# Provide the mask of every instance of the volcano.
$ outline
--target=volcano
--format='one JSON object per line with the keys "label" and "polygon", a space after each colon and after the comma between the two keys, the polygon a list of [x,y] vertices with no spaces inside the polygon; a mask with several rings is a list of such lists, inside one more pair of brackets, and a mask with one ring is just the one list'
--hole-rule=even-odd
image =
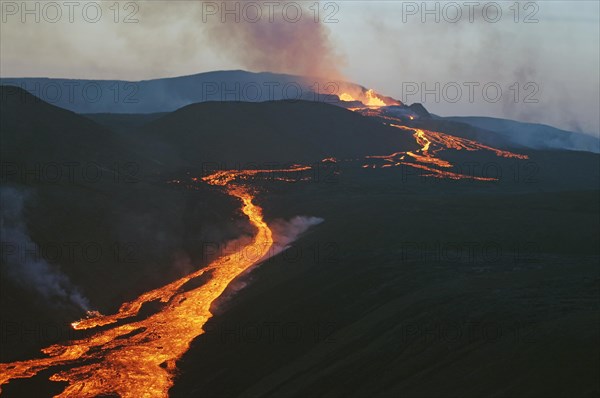
{"label": "volcano", "polygon": [[[370,101],[384,105],[401,105],[400,101],[384,96],[355,83],[318,77],[279,74],[268,72],[256,73],[240,70],[217,71],[177,77],[139,81],[97,80],[42,78],[0,78],[0,84],[19,87],[38,97],[57,106],[79,113],[146,113],[171,112],[188,105],[202,102],[225,101],[259,102],[283,100],[300,100],[330,103],[350,107],[354,105],[366,104]],[[344,94],[348,96],[343,100],[338,97]]]}
{"label": "volcano", "polygon": [[[306,77],[233,71],[140,82],[104,82],[100,85],[137,83],[141,102],[83,101],[48,103],[30,93],[32,85],[49,83],[40,79],[5,79],[1,90],[2,187],[24,193],[22,219],[39,257],[66,276],[91,303],[88,313],[68,302],[42,298],[24,272],[2,273],[3,344],[0,382],[3,396],[282,396],[434,396],[529,395],[534,396],[595,394],[599,359],[589,347],[597,347],[597,285],[600,155],[571,144],[537,145],[548,130],[531,134],[539,138],[520,141],[494,123],[437,117],[418,104],[407,105],[359,85],[339,83],[340,92],[307,90],[300,98],[208,99],[234,80],[262,85],[271,81],[311,88]],[[32,253],[3,235],[3,272],[9,255]],[[77,242],[57,255],[52,242]],[[40,334],[28,339],[32,318]],[[61,170],[60,179],[48,172],[50,165]],[[57,325],[59,333],[49,334],[46,325]],[[80,248],[100,247],[98,256]],[[52,84],[87,82],[51,79]],[[563,363],[577,364],[565,371]]]}

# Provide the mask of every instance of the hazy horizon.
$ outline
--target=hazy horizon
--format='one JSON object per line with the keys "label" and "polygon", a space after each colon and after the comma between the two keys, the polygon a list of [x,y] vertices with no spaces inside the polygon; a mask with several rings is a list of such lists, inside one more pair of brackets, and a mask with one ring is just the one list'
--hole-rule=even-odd
{"label": "hazy horizon", "polygon": [[[285,21],[245,23],[243,19],[235,23],[225,15],[226,24],[218,18],[222,10],[206,15],[207,5],[220,7],[221,2],[142,2],[122,3],[118,15],[105,4],[102,17],[96,24],[85,21],[77,10],[73,13],[73,22],[68,22],[65,5],[57,22],[48,22],[56,12],[39,8],[40,20],[36,23],[34,14],[26,15],[23,24],[21,10],[7,9],[3,2],[0,77],[37,77],[135,81],[182,76],[221,70],[241,70],[305,75],[306,71],[324,71],[337,80],[342,79],[359,84],[408,103],[420,102],[433,113],[444,116],[489,116],[550,125],[558,128],[600,136],[600,120],[597,110],[600,106],[599,6],[597,2],[582,1],[522,2],[517,13],[513,2],[483,3],[471,10],[462,3],[442,2],[427,3],[430,10],[423,10],[419,2],[354,1],[320,3],[319,24],[314,23],[310,4],[298,24]],[[502,92],[497,100],[484,98],[483,87],[493,96],[498,87]],[[491,4],[500,4],[502,16],[494,23],[494,10]],[[452,23],[457,15],[451,4],[459,4],[462,16]],[[136,23],[122,23],[129,15]],[[124,8],[131,3],[138,8]],[[297,39],[291,46],[289,38]]]}

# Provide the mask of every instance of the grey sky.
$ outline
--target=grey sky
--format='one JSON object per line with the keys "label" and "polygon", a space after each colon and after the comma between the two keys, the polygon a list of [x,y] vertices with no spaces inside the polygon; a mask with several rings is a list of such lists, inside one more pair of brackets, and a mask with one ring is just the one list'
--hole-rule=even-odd
{"label": "grey sky", "polygon": [[[322,2],[317,6],[324,30],[316,36],[329,35],[332,51],[325,55],[317,70],[324,71],[324,65],[329,65],[347,79],[408,102],[423,102],[430,111],[443,115],[488,115],[549,124],[562,128],[599,135],[600,123],[598,112],[600,105],[599,83],[600,60],[599,1],[574,1],[498,2],[503,16],[496,17],[495,5],[481,0],[470,18],[468,2],[427,2],[428,9],[440,8],[440,21],[436,23],[434,14],[423,15],[422,2],[376,1],[352,1]],[[202,6],[200,2],[187,1],[177,2],[120,2],[118,17],[111,1],[101,3],[102,16],[96,24],[84,19],[82,9],[86,2],[74,10],[73,22],[69,22],[65,2],[57,2],[63,14],[54,24],[48,21],[55,18],[55,10],[39,5],[40,21],[36,23],[34,14],[27,15],[25,23],[21,22],[21,2],[2,2],[2,22],[0,26],[0,76],[5,77],[32,76],[137,80],[227,69],[266,69],[268,64],[249,57],[254,49],[236,44],[261,24],[251,25],[224,40],[222,36],[232,30],[215,30],[215,24],[203,20]],[[286,40],[292,37],[316,40],[303,24],[275,32]],[[296,63],[287,55],[271,68],[275,72],[297,72]],[[122,22],[133,11],[137,23]],[[291,53],[312,51],[303,44],[303,48],[293,49]],[[255,35],[259,38],[269,34],[268,29]],[[458,5],[462,14],[458,19],[454,4]],[[88,8],[88,17],[94,17],[94,8]],[[237,47],[224,52],[224,45]],[[432,92],[423,98],[423,88]],[[35,2],[27,2],[28,6],[35,10]],[[497,96],[497,87],[502,89],[501,97]],[[315,3],[303,2],[307,8]],[[260,45],[256,37],[251,43]],[[314,17],[304,14],[303,20]]]}

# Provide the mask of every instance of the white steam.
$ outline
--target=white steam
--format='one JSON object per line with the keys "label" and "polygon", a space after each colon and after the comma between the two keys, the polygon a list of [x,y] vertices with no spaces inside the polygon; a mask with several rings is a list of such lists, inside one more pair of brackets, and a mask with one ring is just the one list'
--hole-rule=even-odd
{"label": "white steam", "polygon": [[244,272],[244,277],[236,280],[229,285],[226,291],[217,301],[212,303],[211,308],[211,313],[218,313],[223,311],[222,305],[230,300],[234,294],[247,286],[250,282],[248,275],[254,268],[266,260],[290,248],[292,243],[310,228],[324,222],[323,218],[308,216],[296,216],[288,221],[282,220],[276,220],[269,224],[270,229],[272,230],[274,243],[266,255],[257,261],[254,265]]}
{"label": "white steam", "polygon": [[310,228],[323,222],[325,220],[319,217],[305,216],[297,216],[288,221],[280,220],[275,221],[270,225],[274,238],[274,243],[272,248],[269,252],[267,258],[271,257],[282,252],[290,247],[291,243],[298,239],[298,237],[308,230]]}

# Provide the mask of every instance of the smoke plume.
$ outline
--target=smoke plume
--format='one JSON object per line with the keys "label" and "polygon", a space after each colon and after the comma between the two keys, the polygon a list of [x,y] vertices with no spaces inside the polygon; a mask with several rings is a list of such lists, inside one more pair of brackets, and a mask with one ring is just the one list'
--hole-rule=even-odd
{"label": "smoke plume", "polygon": [[[340,67],[343,62],[343,57],[336,53],[329,36],[329,29],[321,20],[323,16],[316,16],[315,11],[300,2],[278,2],[278,6],[269,8],[267,1],[254,2],[260,6],[260,19],[257,7],[251,10],[240,8],[236,14],[241,14],[237,21],[233,15],[224,14],[224,10],[219,9],[216,15],[205,16],[208,23],[206,33],[207,43],[250,70],[257,71],[267,71],[333,79],[341,78]],[[222,3],[224,8],[226,3]]]}
{"label": "smoke plume", "polygon": [[36,253],[40,253],[38,246],[30,238],[23,216],[23,211],[26,198],[25,194],[13,188],[3,187],[0,190],[0,230],[2,255],[1,260],[3,273],[20,285],[27,289],[34,291],[47,300],[61,304],[69,303],[78,307],[85,311],[89,311],[89,303],[73,285],[67,276],[61,273],[59,269],[49,263]]}

